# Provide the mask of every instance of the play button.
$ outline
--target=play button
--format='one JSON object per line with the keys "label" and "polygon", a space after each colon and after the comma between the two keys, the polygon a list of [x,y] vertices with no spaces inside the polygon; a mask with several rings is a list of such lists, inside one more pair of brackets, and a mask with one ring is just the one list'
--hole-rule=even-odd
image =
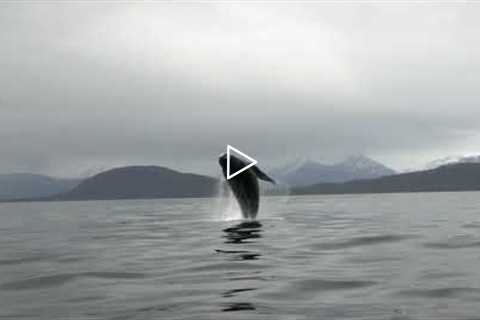
{"label": "play button", "polygon": [[[258,163],[258,161],[249,156],[235,148],[229,145],[227,145],[227,180],[228,180],[236,176],[242,172],[254,166]],[[246,160],[248,160],[247,165],[233,173],[230,172],[230,159],[232,152],[235,154],[240,156]]]}

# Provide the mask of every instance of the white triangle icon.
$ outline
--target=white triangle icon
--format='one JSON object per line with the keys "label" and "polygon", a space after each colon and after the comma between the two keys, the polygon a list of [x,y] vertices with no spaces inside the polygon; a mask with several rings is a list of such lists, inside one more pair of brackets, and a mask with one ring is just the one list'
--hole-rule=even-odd
{"label": "white triangle icon", "polygon": [[[258,162],[258,161],[249,156],[235,148],[229,145],[227,145],[227,180],[231,179],[237,175],[253,166],[255,166]],[[231,151],[232,151],[240,155],[244,158],[249,160],[251,162],[250,163],[241,169],[237,171],[232,174],[230,172],[230,157]]]}

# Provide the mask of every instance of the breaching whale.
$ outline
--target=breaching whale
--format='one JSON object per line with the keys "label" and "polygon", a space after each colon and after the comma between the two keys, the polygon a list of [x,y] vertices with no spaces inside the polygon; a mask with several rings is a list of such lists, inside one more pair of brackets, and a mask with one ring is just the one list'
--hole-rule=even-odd
{"label": "breaching whale", "polygon": [[[241,209],[243,217],[253,219],[256,217],[259,207],[259,186],[257,178],[276,184],[275,181],[262,171],[256,166],[253,166],[248,169],[233,177],[226,180],[235,197]],[[249,164],[246,162],[230,154],[230,168],[231,172],[235,172],[243,168]],[[224,177],[227,178],[227,154],[222,154],[219,158],[219,163],[222,168]]]}

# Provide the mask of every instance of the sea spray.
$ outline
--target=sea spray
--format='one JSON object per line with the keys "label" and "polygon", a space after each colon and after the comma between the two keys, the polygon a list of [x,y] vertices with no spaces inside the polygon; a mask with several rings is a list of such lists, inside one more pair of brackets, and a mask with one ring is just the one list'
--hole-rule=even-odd
{"label": "sea spray", "polygon": [[217,184],[216,207],[215,213],[217,218],[222,219],[220,220],[227,221],[238,220],[242,219],[242,214],[237,202],[235,198],[228,188],[225,182],[219,179]]}

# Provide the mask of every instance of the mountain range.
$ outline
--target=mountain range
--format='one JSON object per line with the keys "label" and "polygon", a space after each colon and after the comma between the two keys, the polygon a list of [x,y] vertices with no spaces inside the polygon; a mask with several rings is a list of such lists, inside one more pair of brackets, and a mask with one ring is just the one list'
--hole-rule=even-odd
{"label": "mountain range", "polygon": [[438,167],[434,169],[387,176],[373,179],[357,180],[340,183],[322,183],[304,187],[300,187],[293,189],[293,194],[333,194],[368,193],[386,193],[409,192],[428,192],[451,191],[469,191],[480,190],[480,163],[455,163]]}
{"label": "mountain range", "polygon": [[13,174],[4,174],[0,175],[0,200],[14,199],[37,198],[46,197],[65,192],[73,188],[80,183],[81,179],[65,179],[55,178],[43,175],[27,173],[15,173]]}
{"label": "mountain range", "polygon": [[[168,198],[193,197],[211,197],[217,194],[221,186],[218,179],[202,175],[181,172],[158,166],[128,166],[105,171],[83,180],[77,179],[60,179],[34,174],[18,174],[0,175],[0,201],[54,201]],[[431,169],[399,174],[377,162],[365,157],[352,157],[336,164],[328,165],[310,161],[299,161],[280,171],[270,173],[277,179],[290,184],[291,194],[323,194],[400,192],[480,190],[480,157],[458,158],[443,165]],[[269,194],[276,194],[275,189],[265,191]]]}
{"label": "mountain range", "polygon": [[270,171],[270,174],[277,180],[291,186],[305,186],[317,183],[329,183],[344,182],[359,179],[368,179],[395,174],[395,171],[376,161],[364,156],[360,155],[358,156],[352,156],[340,162],[331,164],[325,164],[310,160],[302,160],[294,162],[281,168]]}
{"label": "mountain range", "polygon": [[434,169],[448,164],[465,163],[480,163],[480,154],[469,154],[465,155],[462,155],[450,156],[442,158],[429,162],[425,167],[425,169]]}

